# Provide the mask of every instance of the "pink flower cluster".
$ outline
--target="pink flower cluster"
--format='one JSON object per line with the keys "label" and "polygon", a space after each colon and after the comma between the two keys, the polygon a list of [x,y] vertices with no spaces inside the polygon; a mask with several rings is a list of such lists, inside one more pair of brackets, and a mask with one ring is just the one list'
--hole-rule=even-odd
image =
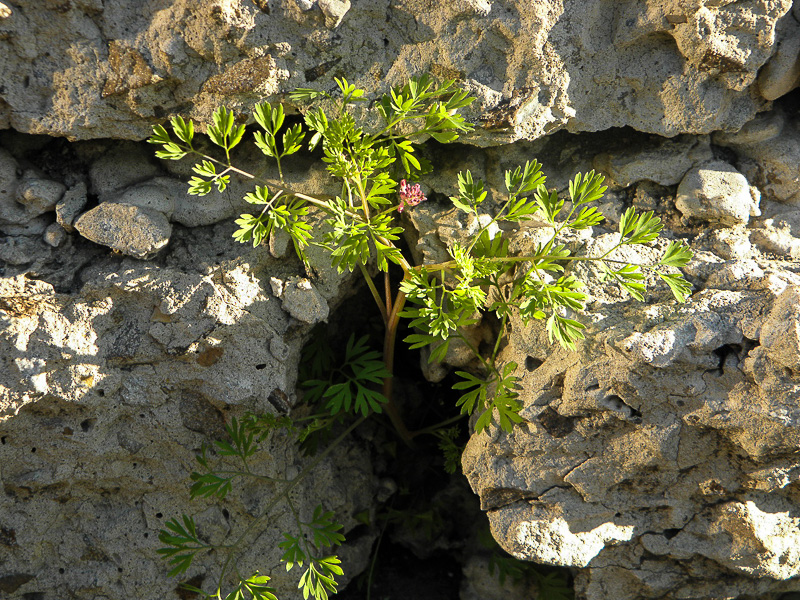
{"label": "pink flower cluster", "polygon": [[408,184],[404,178],[400,183],[399,195],[400,197],[400,203],[398,207],[398,212],[402,212],[406,206],[415,206],[428,199],[422,191],[419,184]]}

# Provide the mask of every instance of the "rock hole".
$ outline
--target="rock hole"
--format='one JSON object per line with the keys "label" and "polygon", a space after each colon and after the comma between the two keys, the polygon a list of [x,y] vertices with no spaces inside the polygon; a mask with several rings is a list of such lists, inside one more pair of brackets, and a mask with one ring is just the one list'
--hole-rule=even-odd
{"label": "rock hole", "polygon": [[0,437],[0,444],[5,445],[7,441],[7,436],[4,436]]}
{"label": "rock hole", "polygon": [[60,574],[64,574],[65,573],[65,569],[63,568],[59,568],[58,571]]}
{"label": "rock hole", "polygon": [[585,388],[585,392],[589,392],[596,391],[600,389],[600,387],[599,383],[594,383]]}
{"label": "rock hole", "polygon": [[91,418],[83,420],[80,424],[80,427],[83,432],[88,432],[93,429],[97,419]]}
{"label": "rock hole", "polygon": [[123,572],[123,568],[122,567],[118,567],[117,570],[120,574],[121,573]]}
{"label": "rock hole", "polygon": [[254,367],[258,370],[262,370],[266,368],[266,363],[260,363],[261,364],[258,364]]}
{"label": "rock hole", "polygon": [[149,538],[149,533],[147,532],[145,532],[144,535],[145,538]]}
{"label": "rock hole", "polygon": [[227,520],[230,518],[230,514],[228,510],[223,508],[222,510],[222,514],[225,519]]}
{"label": "rock hole", "polygon": [[103,397],[105,396],[105,390],[103,389],[98,389],[97,392],[98,396]]}
{"label": "rock hole", "polygon": [[161,519],[163,516],[164,515],[160,512],[159,512],[155,514],[156,518]]}
{"label": "rock hole", "polygon": [[676,536],[681,530],[676,528],[668,528],[663,531],[663,533],[664,537],[668,540],[670,540]]}
{"label": "rock hole", "polygon": [[726,344],[714,350],[713,353],[718,359],[718,367],[714,369],[705,372],[714,372],[721,376],[724,374],[724,365],[729,356],[735,355],[738,360],[741,355],[742,349],[742,345],[738,344]]}
{"label": "rock hole", "polygon": [[36,447],[32,447],[34,448],[31,448],[31,453],[35,453],[36,451]]}
{"label": "rock hole", "polygon": [[532,356],[527,356],[525,363],[525,368],[529,371],[534,371],[543,364],[543,361]]}

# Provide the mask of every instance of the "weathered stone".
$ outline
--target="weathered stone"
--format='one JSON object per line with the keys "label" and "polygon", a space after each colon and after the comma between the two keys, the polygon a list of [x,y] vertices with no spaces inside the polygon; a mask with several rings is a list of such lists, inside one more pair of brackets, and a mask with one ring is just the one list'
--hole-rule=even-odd
{"label": "weathered stone", "polygon": [[708,139],[704,137],[684,136],[680,138],[654,141],[649,147],[632,147],[621,153],[612,155],[603,153],[594,158],[594,168],[609,176],[612,180],[606,184],[628,187],[640,181],[651,181],[664,186],[669,186],[678,184],[690,168],[713,159]]}
{"label": "weathered stone", "polygon": [[[167,187],[175,181],[167,178],[154,178],[143,183],[137,184],[128,188],[117,197],[110,201],[116,202],[162,213],[169,219],[174,212],[176,202],[172,190]],[[183,184],[181,192],[185,193],[185,184]]]}
{"label": "weathered stone", "polygon": [[129,205],[113,203],[103,203],[83,214],[74,224],[76,230],[83,236],[92,241],[133,257],[143,259],[153,256],[168,244],[172,229],[167,219],[162,213]]}
{"label": "weathered stone", "polygon": [[753,243],[760,247],[763,251],[773,253],[794,259],[800,259],[800,210],[781,213],[777,216],[765,219],[760,223],[758,228],[753,230],[750,237]]}
{"label": "weathered stone", "polygon": [[796,118],[789,117],[780,112],[772,112],[759,117],[736,134],[715,134],[713,138],[715,143],[735,150],[740,157],[748,159],[753,166],[745,174],[751,182],[755,184],[768,199],[793,204],[800,203],[800,132]]}
{"label": "weathered stone", "polygon": [[140,145],[134,144],[124,144],[100,156],[91,166],[89,172],[91,184],[91,192],[98,196],[101,201],[128,187],[156,176],[160,174],[158,167],[153,163],[153,155]]}
{"label": "weathered stone", "polygon": [[61,183],[49,180],[36,178],[25,178],[18,183],[17,190],[17,202],[25,206],[32,217],[54,210],[57,204],[64,194],[66,187]]}
{"label": "weathered stone", "polygon": [[[458,79],[480,99],[470,110],[483,127],[471,140],[482,145],[537,138],[563,128],[578,132],[626,126],[660,135],[736,130],[768,105],[755,78],[766,65],[763,86],[769,98],[786,86],[786,66],[792,45],[791,0],[755,0],[749,3],[622,2],[606,0],[496,4],[483,0],[448,2],[433,10],[420,0],[397,4],[327,0],[277,3],[267,12],[259,4],[238,0],[220,6],[173,0],[153,11],[119,1],[43,8],[33,0],[23,0],[1,26],[15,33],[4,37],[2,49],[6,73],[32,76],[9,75],[3,96],[8,124],[20,131],[68,136],[74,139],[101,137],[143,139],[151,134],[152,123],[174,113],[205,120],[220,103],[238,109],[250,109],[254,102],[310,84],[330,90],[333,76],[345,75],[373,96],[423,70]],[[50,60],[36,62],[47,51]]]}
{"label": "weathered stone", "polygon": [[81,182],[67,189],[62,198],[55,207],[57,223],[62,226],[64,230],[70,233],[74,231],[73,223],[85,206],[87,201],[87,189],[85,183]]}
{"label": "weathered stone", "polygon": [[314,324],[327,320],[330,312],[329,306],[325,299],[311,282],[307,278],[293,277],[285,282],[273,277],[271,281],[273,294],[281,299],[283,309],[296,319],[305,323]]}
{"label": "weathered stone", "polygon": [[713,161],[691,169],[684,177],[679,184],[676,200],[676,206],[685,217],[720,223],[724,225],[734,225],[748,222],[750,217],[761,215],[758,208],[760,197],[757,189],[751,187],[745,177],[732,166],[720,161]]}
{"label": "weathered stone", "polygon": [[58,247],[66,240],[67,234],[63,227],[57,223],[51,223],[44,232],[43,238],[46,243],[53,247]]}
{"label": "weathered stone", "polygon": [[760,94],[768,100],[775,100],[796,88],[800,82],[800,24],[794,18],[781,20],[781,40],[777,45],[777,50],[770,60],[759,72],[757,81]]}
{"label": "weathered stone", "polygon": [[[157,553],[159,531],[169,519],[194,514],[199,532],[218,542],[235,537],[263,511],[276,486],[244,480],[236,481],[224,504],[188,502],[188,485],[198,449],[225,436],[223,423],[249,412],[277,414],[269,396],[281,394],[293,402],[297,359],[311,326],[293,321],[263,289],[257,272],[284,268],[257,249],[225,266],[219,278],[220,265],[204,274],[192,268],[164,268],[127,259],[94,267],[81,292],[57,295],[49,284],[24,277],[0,278],[0,429],[4,457],[0,536],[4,578],[0,582],[9,597],[81,595],[88,587],[109,597],[157,598],[176,587]],[[318,503],[335,512],[347,532],[359,524],[353,516],[371,507],[378,481],[371,475],[370,458],[362,446],[346,442],[296,487],[294,506],[307,521]],[[237,562],[242,572],[267,571],[280,597],[295,597],[298,575],[278,568],[283,531],[296,531],[290,512],[278,509],[265,520],[266,529],[249,543]],[[257,472],[278,477],[293,476],[307,463],[288,436],[275,435],[248,462]],[[350,576],[366,568],[375,533],[366,533],[342,559]],[[174,326],[193,335],[188,347],[166,346],[148,334],[154,325]],[[209,580],[218,576],[221,563],[217,554],[198,554],[188,578],[205,573]],[[192,250],[211,261],[222,245],[235,246],[227,235],[207,244],[196,243]],[[275,358],[272,349],[283,344],[284,356]],[[9,576],[33,572],[35,577]]]}

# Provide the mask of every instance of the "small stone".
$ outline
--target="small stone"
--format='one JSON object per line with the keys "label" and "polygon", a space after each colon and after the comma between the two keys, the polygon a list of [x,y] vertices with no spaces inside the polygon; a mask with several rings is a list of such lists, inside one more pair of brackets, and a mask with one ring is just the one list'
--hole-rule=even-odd
{"label": "small stone", "polygon": [[273,295],[279,299],[283,294],[285,286],[285,282],[275,277],[270,277],[270,283]]}
{"label": "small stone", "polygon": [[135,258],[144,259],[150,258],[167,245],[172,230],[167,218],[159,212],[144,208],[116,203],[103,203],[81,216],[75,223],[75,227],[81,235],[94,242]]}
{"label": "small stone", "polygon": [[33,238],[25,236],[0,236],[0,262],[4,262],[13,265],[22,265],[31,263],[43,257],[42,253],[43,247],[37,238]]}
{"label": "small stone", "polygon": [[786,256],[795,259],[800,259],[800,209],[781,214],[773,218],[765,219],[756,229],[751,232],[751,241],[764,251]]}
{"label": "small stone", "polygon": [[311,10],[315,4],[315,0],[296,0],[297,7],[301,10],[305,12]]}
{"label": "small stone", "polygon": [[757,82],[760,93],[767,100],[775,100],[797,87],[800,82],[800,25],[792,18],[783,20],[788,29],[783,32],[782,38],[778,45],[775,53],[766,64],[759,71]]}
{"label": "small stone", "polygon": [[55,208],[57,221],[65,231],[70,233],[75,230],[73,224],[77,217],[83,209],[87,201],[87,189],[85,183],[81,182],[67,189],[62,198],[57,204]]}
{"label": "small stone", "polygon": [[761,213],[758,208],[760,196],[755,189],[750,186],[746,178],[732,166],[721,161],[713,161],[690,170],[679,184],[676,199],[676,206],[684,216],[727,225],[746,224],[751,216],[757,216]]}
{"label": "small stone", "polygon": [[339,26],[345,15],[351,7],[351,3],[350,0],[318,0],[319,7],[326,16],[325,23],[327,28],[334,29]]}
{"label": "small stone", "polygon": [[43,238],[47,244],[53,247],[58,247],[66,240],[67,232],[57,223],[53,223],[45,230]]}
{"label": "small stone", "polygon": [[91,189],[103,202],[109,195],[114,194],[130,186],[154,177],[160,173],[159,168],[152,163],[151,155],[137,144],[123,144],[111,151],[106,153],[93,163],[90,168]]}
{"label": "small stone", "polygon": [[[166,178],[155,178],[144,183],[138,184],[128,188],[116,199],[111,201],[153,210],[163,213],[167,218],[171,217],[175,209],[175,200],[173,194],[163,183],[173,181]],[[185,194],[185,185],[181,185],[182,190]]]}
{"label": "small stone", "polygon": [[289,353],[289,347],[283,340],[278,337],[274,337],[270,340],[269,349],[271,354],[277,359],[281,361],[285,361],[288,357]]}
{"label": "small stone", "polygon": [[327,320],[329,313],[329,307],[325,299],[306,278],[292,277],[286,282],[282,296],[282,307],[293,317],[301,321],[312,324]]}
{"label": "small stone", "polygon": [[17,189],[17,201],[21,204],[25,205],[31,217],[36,216],[55,209],[56,205],[62,197],[66,189],[64,185],[58,182],[45,179],[34,178],[21,180]]}
{"label": "small stone", "polygon": [[11,10],[4,2],[0,2],[0,19],[4,19],[8,18],[12,15],[12,11]]}

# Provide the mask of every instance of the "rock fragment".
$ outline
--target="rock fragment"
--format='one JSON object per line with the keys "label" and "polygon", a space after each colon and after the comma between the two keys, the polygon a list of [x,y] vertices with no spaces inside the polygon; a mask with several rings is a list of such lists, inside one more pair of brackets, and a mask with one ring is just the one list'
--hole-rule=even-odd
{"label": "rock fragment", "polygon": [[750,186],[746,178],[732,166],[721,161],[712,161],[690,170],[684,177],[678,187],[676,206],[686,218],[693,218],[728,225],[747,223],[750,217],[761,215],[758,206],[760,198],[758,191]]}
{"label": "rock fragment", "polygon": [[162,213],[145,208],[117,203],[104,203],[83,214],[75,223],[75,227],[81,235],[94,242],[135,258],[144,259],[150,258],[167,245],[172,229],[167,219]]}
{"label": "rock fragment", "polygon": [[[329,315],[329,307],[325,299],[308,279],[294,276],[285,282],[280,294],[283,309],[293,317],[306,323],[313,324],[325,321]],[[274,292],[281,289],[275,282],[271,282]]]}
{"label": "rock fragment", "polygon": [[53,223],[48,226],[44,233],[43,240],[49,245],[53,247],[59,247],[66,239],[67,233],[62,226],[57,223]]}
{"label": "rock fragment", "polygon": [[351,3],[350,0],[318,0],[318,5],[326,17],[325,22],[327,28],[334,29],[340,25],[344,17],[351,7]]}
{"label": "rock fragment", "polygon": [[81,182],[67,189],[62,198],[57,204],[55,208],[57,222],[66,231],[70,233],[75,230],[73,224],[76,219],[83,209],[87,201],[87,189],[85,183]]}
{"label": "rock fragment", "polygon": [[25,206],[32,218],[33,217],[55,209],[56,205],[61,199],[66,189],[62,183],[50,180],[38,178],[26,178],[19,182],[17,189],[17,202]]}

